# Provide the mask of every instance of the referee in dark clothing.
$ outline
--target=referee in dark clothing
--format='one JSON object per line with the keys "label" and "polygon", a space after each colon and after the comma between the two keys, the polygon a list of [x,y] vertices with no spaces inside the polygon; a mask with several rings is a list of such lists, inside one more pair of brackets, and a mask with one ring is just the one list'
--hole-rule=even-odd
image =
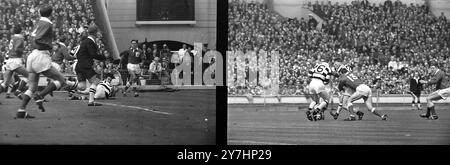
{"label": "referee in dark clothing", "polygon": [[421,92],[423,89],[423,84],[419,81],[424,80],[418,75],[420,74],[416,71],[410,79],[410,94],[411,94],[413,98],[412,103],[412,109],[414,109],[417,107],[418,110],[421,110],[421,106],[420,101]]}
{"label": "referee in dark clothing", "polygon": [[96,88],[100,81],[94,69],[94,59],[101,60],[105,60],[105,57],[97,53],[98,47],[95,41],[95,37],[97,36],[97,27],[91,25],[88,29],[88,37],[83,40],[80,45],[79,52],[78,50],[77,57],[78,61],[75,68],[76,72],[78,83],[74,85],[80,90],[85,90],[87,85],[86,80],[91,84],[89,88],[89,99],[88,106],[101,106],[101,104],[94,102],[94,96],[96,92]]}

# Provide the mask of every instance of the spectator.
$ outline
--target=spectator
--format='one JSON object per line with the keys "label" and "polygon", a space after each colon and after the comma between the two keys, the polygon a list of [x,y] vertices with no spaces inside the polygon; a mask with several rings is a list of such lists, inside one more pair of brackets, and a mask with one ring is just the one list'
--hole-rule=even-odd
{"label": "spectator", "polygon": [[155,57],[153,61],[150,65],[149,67],[150,69],[149,68],[150,76],[150,80],[156,76],[157,76],[157,79],[160,79],[162,68],[162,66],[160,62],[159,63],[159,58],[157,57]]}

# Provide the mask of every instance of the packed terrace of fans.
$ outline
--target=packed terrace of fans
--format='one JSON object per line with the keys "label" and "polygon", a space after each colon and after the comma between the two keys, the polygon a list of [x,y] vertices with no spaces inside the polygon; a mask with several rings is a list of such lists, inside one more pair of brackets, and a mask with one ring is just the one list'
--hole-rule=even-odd
{"label": "packed terrace of fans", "polygon": [[[318,22],[311,17],[308,19],[286,18],[271,10],[264,4],[253,2],[246,2],[238,0],[232,0],[229,4],[229,17],[228,50],[245,52],[254,50],[277,51],[281,54],[280,65],[280,95],[296,95],[305,93],[305,88],[308,83],[307,71],[318,61],[326,61],[332,64],[337,60],[342,61],[352,67],[354,72],[364,80],[366,84],[372,85],[377,76],[373,75],[380,75],[381,85],[378,91],[382,94],[405,94],[408,89],[407,81],[411,76],[412,72],[419,72],[425,79],[429,78],[427,72],[430,65],[435,64],[449,75],[450,71],[450,33],[450,24],[448,20],[443,14],[436,16],[432,14],[427,6],[423,5],[404,4],[399,1],[380,4],[371,4],[366,1],[360,2],[356,1],[349,4],[337,4],[325,3],[305,4],[305,8],[308,8],[324,20],[322,28],[317,29]],[[263,93],[261,85],[251,87],[247,86],[228,86],[228,95],[244,95],[248,94],[259,95]],[[425,86],[424,93],[429,93],[433,90],[434,86]]]}

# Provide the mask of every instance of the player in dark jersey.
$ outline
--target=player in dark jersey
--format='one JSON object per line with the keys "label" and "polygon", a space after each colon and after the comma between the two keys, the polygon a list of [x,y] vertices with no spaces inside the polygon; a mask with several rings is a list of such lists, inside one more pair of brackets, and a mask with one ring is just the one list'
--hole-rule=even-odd
{"label": "player in dark jersey", "polygon": [[444,71],[441,70],[436,67],[438,66],[433,65],[430,67],[430,71],[433,77],[429,81],[421,80],[421,83],[429,85],[436,84],[436,91],[428,95],[427,100],[427,111],[425,114],[421,114],[420,117],[429,119],[434,120],[438,119],[438,117],[435,111],[435,109],[433,101],[444,100],[448,97],[450,96],[450,87],[445,87],[444,85],[447,80],[446,79]]}
{"label": "player in dark jersey", "polygon": [[145,55],[142,50],[138,47],[138,40],[132,40],[131,42],[131,46],[129,50],[127,69],[130,75],[130,79],[127,83],[124,91],[123,94],[125,97],[128,90],[131,86],[133,88],[131,88],[134,92],[134,96],[138,98],[139,95],[137,91],[137,86],[140,84],[139,77],[142,72],[141,66],[142,66],[145,60]]}
{"label": "player in dark jersey", "polygon": [[342,74],[342,75],[339,80],[339,84],[338,89],[343,92],[345,86],[355,91],[349,98],[348,104],[345,108],[351,113],[349,120],[356,120],[356,117],[352,114],[355,113],[358,115],[358,119],[361,120],[364,114],[363,112],[357,111],[353,109],[353,102],[354,102],[360,99],[364,99],[364,103],[365,101],[367,107],[374,115],[378,116],[383,120],[387,120],[387,115],[385,114],[381,115],[372,105],[372,93],[371,88],[363,83],[364,82],[352,73],[349,72],[346,68],[342,67],[343,68],[339,68],[338,72]]}
{"label": "player in dark jersey", "polygon": [[[339,97],[339,103],[338,107],[336,111],[330,111],[330,115],[333,116],[333,117],[336,121],[338,117],[342,109],[343,110],[348,110],[342,107],[346,107],[348,102],[348,98],[355,92],[354,90],[348,87],[344,86],[342,91],[338,89],[337,89]],[[336,71],[339,69],[343,67],[349,72],[353,71],[352,70],[349,66],[345,65],[340,65],[336,70],[335,76],[338,75],[340,79],[340,74]]]}
{"label": "player in dark jersey", "polygon": [[[28,82],[28,79],[21,80],[16,73],[28,78],[28,72],[26,71],[22,57],[24,52],[25,47],[24,42],[24,37],[21,33],[22,29],[18,26],[15,26],[13,30],[15,34],[11,37],[8,54],[8,58],[5,62],[4,82],[0,84],[0,93],[2,93],[2,89],[6,89],[6,87],[10,86],[10,88],[14,93],[17,97],[21,98],[20,95]],[[11,83],[13,76],[15,83]],[[18,82],[17,85],[12,85],[17,82]]]}
{"label": "player in dark jersey", "polygon": [[[72,85],[67,83],[74,83],[65,80],[64,76],[57,70],[52,65],[50,50],[52,50],[53,30],[53,24],[49,18],[53,11],[52,7],[49,5],[41,5],[38,11],[40,16],[41,16],[39,20],[36,24],[31,34],[31,43],[33,50],[27,57],[27,62],[26,69],[28,73],[29,87],[27,91],[26,90],[22,96],[22,103],[16,114],[17,118],[33,118],[35,117],[28,114],[25,109],[27,105],[33,96],[37,104],[39,109],[44,112],[45,110],[43,106],[44,98],[46,95],[66,85]],[[54,81],[50,82],[46,88],[38,93],[33,93],[37,90],[40,74],[42,74]]]}

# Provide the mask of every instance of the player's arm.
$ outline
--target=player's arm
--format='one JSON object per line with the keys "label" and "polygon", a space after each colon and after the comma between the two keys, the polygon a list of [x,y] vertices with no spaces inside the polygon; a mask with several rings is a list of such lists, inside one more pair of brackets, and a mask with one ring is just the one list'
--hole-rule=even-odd
{"label": "player's arm", "polygon": [[94,42],[93,44],[88,44],[88,54],[95,59],[100,60],[105,60],[106,58],[105,56],[98,54],[97,53],[97,46]]}
{"label": "player's arm", "polygon": [[422,81],[421,83],[430,85],[432,84],[436,84],[439,80],[443,78],[444,74],[443,76],[442,72],[438,72],[440,73],[438,74],[437,75],[432,77],[429,81],[422,80]]}
{"label": "player's arm", "polygon": [[142,50],[139,49],[141,61],[140,65],[141,67],[144,66],[144,63],[146,59],[145,60],[145,55]]}
{"label": "player's arm", "polygon": [[344,89],[345,81],[341,79],[339,79],[338,90],[340,91],[344,91]]}
{"label": "player's arm", "polygon": [[77,59],[73,56],[71,55],[70,54],[68,50],[67,47],[62,46],[60,51],[61,51],[62,54],[64,58],[65,59],[69,61]]}

